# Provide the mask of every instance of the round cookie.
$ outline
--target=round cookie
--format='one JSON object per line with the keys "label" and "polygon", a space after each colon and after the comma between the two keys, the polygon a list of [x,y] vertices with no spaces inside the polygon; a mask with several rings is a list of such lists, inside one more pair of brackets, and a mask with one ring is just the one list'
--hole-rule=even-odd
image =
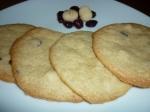
{"label": "round cookie", "polygon": [[62,33],[42,28],[37,28],[29,32],[21,38],[18,39],[14,44],[11,50],[12,64],[13,72],[17,83],[21,89],[22,89],[28,94],[35,97],[51,100],[62,101],[78,102],[82,101],[82,98],[76,94],[61,81],[52,67],[49,62],[49,47],[51,47],[62,35]]}
{"label": "round cookie", "polygon": [[78,94],[87,101],[91,103],[101,103],[115,99],[120,96],[126,93],[130,87],[130,86],[124,83],[119,80],[106,69],[97,59],[94,54],[92,50],[92,43],[91,32],[81,31],[80,32],[76,32],[67,34],[63,36],[62,37],[56,44],[51,47],[50,52],[50,58],[51,62],[61,79],[71,88]]}
{"label": "round cookie", "polygon": [[11,47],[13,43],[17,38],[21,36],[28,31],[34,28],[33,26],[25,24],[10,24],[6,25],[0,25],[0,80],[8,81],[9,82],[14,82],[14,79],[11,68],[11,61],[9,52]]}
{"label": "round cookie", "polygon": [[119,24],[113,24],[105,27],[96,31],[93,35],[93,48],[96,55],[101,62],[111,71],[121,80],[132,85],[140,87],[150,87],[150,28],[139,24],[131,23],[123,23],[121,24],[117,23]]}

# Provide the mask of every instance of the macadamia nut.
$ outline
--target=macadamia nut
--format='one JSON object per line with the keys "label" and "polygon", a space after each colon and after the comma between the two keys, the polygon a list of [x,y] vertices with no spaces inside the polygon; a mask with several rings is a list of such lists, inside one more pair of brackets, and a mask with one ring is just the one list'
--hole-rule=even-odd
{"label": "macadamia nut", "polygon": [[78,12],[74,10],[68,10],[64,11],[63,15],[62,15],[64,20],[67,21],[72,22],[78,18]]}
{"label": "macadamia nut", "polygon": [[81,8],[80,6],[79,13],[80,17],[84,22],[85,20],[85,22],[90,20],[92,17],[92,13],[91,9],[87,6],[82,6]]}

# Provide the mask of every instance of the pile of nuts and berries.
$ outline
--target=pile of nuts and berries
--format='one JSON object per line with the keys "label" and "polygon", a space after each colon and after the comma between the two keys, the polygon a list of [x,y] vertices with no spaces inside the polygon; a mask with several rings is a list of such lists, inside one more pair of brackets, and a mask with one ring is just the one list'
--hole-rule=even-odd
{"label": "pile of nuts and berries", "polygon": [[72,6],[71,8],[70,6],[70,9],[63,11],[59,11],[57,14],[57,18],[58,22],[63,24],[66,28],[72,28],[73,26],[78,29],[82,28],[84,26],[84,22],[87,27],[95,27],[97,23],[97,20],[92,19],[96,16],[96,15],[95,11],[91,10],[88,6],[83,6],[79,7],[77,6]]}

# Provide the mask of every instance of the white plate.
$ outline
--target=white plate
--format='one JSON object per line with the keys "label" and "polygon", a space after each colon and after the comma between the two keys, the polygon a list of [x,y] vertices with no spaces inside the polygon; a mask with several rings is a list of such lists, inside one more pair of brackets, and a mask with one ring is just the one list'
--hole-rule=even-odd
{"label": "white plate", "polygon": [[[84,5],[88,5],[92,9],[96,11],[97,15],[96,19],[98,20],[98,25],[94,28],[84,28],[81,30],[87,30],[94,31],[99,28],[105,25],[113,23],[124,22],[129,22],[140,23],[147,26],[150,26],[150,18],[147,16],[127,6],[115,1],[111,0],[64,0],[30,0],[6,9],[1,11],[0,12],[0,24],[17,23],[27,23],[31,24],[45,27],[64,32],[69,32],[77,30],[73,28],[71,29],[67,29],[62,26],[64,25],[59,24],[56,20],[56,13],[60,10],[64,10],[74,5],[78,5],[79,6]],[[85,112],[83,111],[90,112],[150,112],[150,89],[144,89],[134,88],[130,89],[128,93],[121,97],[116,100],[103,104],[89,104],[84,102],[76,104],[70,103],[59,102],[49,101],[38,99],[25,95],[22,90],[21,90],[14,84],[7,83],[0,80],[0,112],[51,112],[49,111],[56,112],[60,111],[63,112]]]}

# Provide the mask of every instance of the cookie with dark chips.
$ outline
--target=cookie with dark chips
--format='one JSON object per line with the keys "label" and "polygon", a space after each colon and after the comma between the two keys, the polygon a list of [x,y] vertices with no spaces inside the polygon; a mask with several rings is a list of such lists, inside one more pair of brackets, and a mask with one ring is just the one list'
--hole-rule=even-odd
{"label": "cookie with dark chips", "polygon": [[64,34],[62,33],[50,30],[43,28],[37,28],[29,32],[21,38],[18,39],[14,44],[11,50],[12,64],[12,65],[14,76],[19,87],[26,93],[34,97],[36,97],[51,100],[63,101],[76,102],[81,102],[82,98],[75,93],[59,79],[59,78],[49,62],[49,48]]}
{"label": "cookie with dark chips", "polygon": [[11,61],[9,52],[12,45],[15,40],[23,35],[30,30],[34,28],[34,26],[26,24],[8,24],[6,25],[0,25],[0,80],[3,80],[9,82],[14,82],[14,79],[11,68]]}
{"label": "cookie with dark chips", "polygon": [[106,26],[101,29],[97,30],[93,35],[93,49],[98,59],[111,71],[121,80],[132,85],[140,87],[150,87],[150,27],[145,26],[143,25],[132,23],[123,23],[121,24],[114,24]]}

